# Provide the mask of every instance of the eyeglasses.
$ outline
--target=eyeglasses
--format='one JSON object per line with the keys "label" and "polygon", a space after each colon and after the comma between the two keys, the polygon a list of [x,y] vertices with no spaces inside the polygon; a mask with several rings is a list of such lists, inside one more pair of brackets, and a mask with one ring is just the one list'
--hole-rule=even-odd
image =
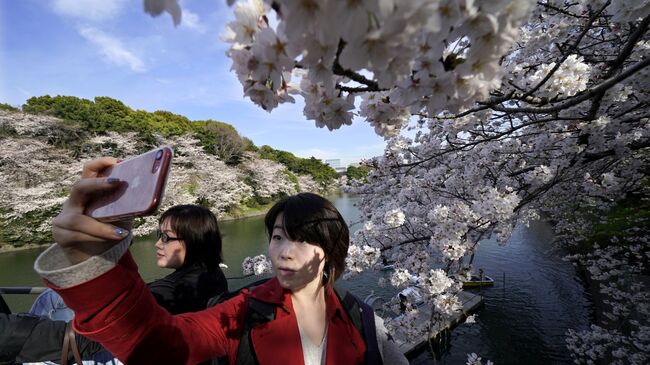
{"label": "eyeglasses", "polygon": [[161,240],[164,245],[165,243],[165,245],[172,241],[184,240],[180,237],[171,237],[164,232],[158,229],[156,233],[159,240]]}

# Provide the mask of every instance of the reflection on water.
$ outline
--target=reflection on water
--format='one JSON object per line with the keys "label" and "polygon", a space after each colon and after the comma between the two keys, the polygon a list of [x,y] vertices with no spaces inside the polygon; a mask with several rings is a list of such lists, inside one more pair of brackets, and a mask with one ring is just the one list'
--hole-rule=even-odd
{"label": "reflection on water", "polygon": [[[484,269],[485,273],[495,278],[495,287],[483,290],[486,305],[478,312],[477,323],[470,325],[461,325],[452,332],[451,345],[436,363],[445,364],[465,364],[468,353],[474,352],[498,365],[509,364],[527,364],[570,363],[564,340],[567,328],[582,329],[587,327],[590,313],[589,300],[572,266],[561,260],[561,255],[551,251],[552,230],[545,223],[536,223],[528,227],[518,227],[505,247],[501,247],[492,241],[482,242],[475,259],[475,267]],[[230,267],[224,272],[230,277],[242,275],[241,263],[244,257],[266,253],[268,240],[264,229],[263,216],[244,220],[220,222],[223,238],[224,261]],[[43,285],[32,269],[33,261],[42,249],[0,254],[0,286]],[[137,238],[131,249],[145,280],[149,281],[166,275],[169,271],[155,266],[154,236]],[[339,283],[363,298],[371,292],[387,296],[395,293],[394,289],[376,287],[377,275],[389,275],[386,273],[365,273],[349,281]],[[345,194],[331,198],[350,225],[359,221],[358,212],[353,204],[358,200]],[[15,311],[28,309],[34,297],[26,295],[5,295],[10,307]],[[430,364],[435,362],[430,354],[424,353],[411,363],[418,364]],[[237,288],[255,279],[230,281],[230,288]],[[352,225],[351,231],[359,229],[360,224]]]}

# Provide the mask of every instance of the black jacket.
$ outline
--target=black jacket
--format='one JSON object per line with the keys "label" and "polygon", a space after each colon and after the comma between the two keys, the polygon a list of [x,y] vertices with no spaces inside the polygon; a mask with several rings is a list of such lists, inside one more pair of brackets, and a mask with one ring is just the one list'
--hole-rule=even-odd
{"label": "black jacket", "polygon": [[[60,361],[66,323],[62,321],[56,321],[31,315],[23,314],[14,315],[2,313],[0,317],[0,364],[6,364],[43,361]],[[148,285],[157,302],[171,313],[175,314],[198,311],[206,308],[207,301],[212,297],[228,290],[226,277],[219,268],[211,272],[199,265],[191,265],[175,271],[164,278],[153,281]],[[83,336],[77,334],[76,341],[82,358],[89,359],[95,354],[105,350],[101,345]],[[70,353],[68,357],[71,362],[75,361]]]}
{"label": "black jacket", "polygon": [[165,277],[157,280],[148,284],[148,286],[158,303],[172,314],[176,314],[199,311],[206,308],[207,302],[210,298],[221,293],[228,291],[227,281],[223,273],[220,269],[213,271],[208,271],[204,268],[198,265],[192,265],[177,270]]}

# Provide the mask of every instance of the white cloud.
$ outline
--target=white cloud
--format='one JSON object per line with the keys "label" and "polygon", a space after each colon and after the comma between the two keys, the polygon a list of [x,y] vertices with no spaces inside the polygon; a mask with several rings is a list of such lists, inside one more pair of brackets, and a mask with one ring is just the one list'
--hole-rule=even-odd
{"label": "white cloud", "polygon": [[193,13],[186,9],[183,9],[181,27],[196,31],[200,33],[205,33],[206,29],[204,25],[200,22],[200,18],[198,14]]}
{"label": "white cloud", "polygon": [[329,159],[338,158],[339,152],[340,151],[322,149],[318,148],[310,148],[308,149],[298,150],[293,153],[297,156],[304,158],[315,157],[322,160]]}
{"label": "white cloud", "polygon": [[98,21],[111,18],[120,13],[127,1],[128,0],[55,0],[53,3],[53,8],[55,12],[61,15],[87,20]]}
{"label": "white cloud", "polygon": [[144,72],[146,69],[144,62],[137,56],[133,53],[125,48],[120,40],[94,28],[87,27],[80,30],[80,34],[89,41],[100,49],[100,51],[105,57],[108,62],[121,66],[127,66],[132,70],[136,72]]}

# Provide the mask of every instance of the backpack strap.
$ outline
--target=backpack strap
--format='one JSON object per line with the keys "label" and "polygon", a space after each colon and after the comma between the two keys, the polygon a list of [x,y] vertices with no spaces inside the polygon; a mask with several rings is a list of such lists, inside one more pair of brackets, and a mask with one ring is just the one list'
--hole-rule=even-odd
{"label": "backpack strap", "polygon": [[66,326],[61,356],[60,365],[68,365],[68,348],[71,347],[73,355],[77,365],[83,364],[82,359],[77,347],[74,328],[73,330],[72,326],[72,322],[68,322]]}
{"label": "backpack strap", "polygon": [[[253,365],[258,363],[253,351],[250,338],[250,330],[257,325],[274,319],[275,315],[275,309],[273,305],[249,298],[247,301],[247,309],[244,322],[244,326],[237,353],[236,364],[246,365],[250,364]],[[251,289],[268,281],[271,278],[263,278],[233,291],[220,293],[210,298],[207,302],[207,308],[217,305],[240,294],[242,289]],[[228,365],[229,361],[228,356],[211,359],[211,365]]]}
{"label": "backpack strap", "polygon": [[348,316],[363,338],[366,345],[365,362],[366,365],[383,365],[380,353],[376,333],[376,329],[374,317],[374,311],[371,306],[364,302],[359,298],[344,289],[334,288]]}
{"label": "backpack strap", "polygon": [[[378,345],[374,315],[372,307],[357,297],[343,289],[335,288],[335,291],[340,300],[345,311],[355,327],[364,339],[366,345],[365,362],[366,365],[383,365]],[[275,315],[276,305],[258,300],[253,298],[248,298],[247,303],[247,309],[240,341],[237,352],[236,365],[256,365],[258,362],[252,345],[251,334],[251,330],[258,325],[269,322],[275,319]],[[212,298],[209,302],[208,306],[212,306],[234,296],[242,289]],[[269,279],[264,279],[244,287],[249,289],[266,281]],[[227,359],[221,357],[220,362],[213,361],[213,364],[227,364]]]}
{"label": "backpack strap", "polygon": [[269,322],[275,319],[275,313],[276,305],[261,301],[254,298],[248,298],[247,303],[247,309],[242,333],[237,353],[235,364],[240,365],[256,365],[258,363],[252,343],[251,334],[251,330],[258,325]]}
{"label": "backpack strap", "polygon": [[271,278],[263,278],[239,288],[233,291],[226,291],[218,294],[208,299],[206,306],[206,308],[212,307],[236,296],[240,293],[242,289],[250,289],[266,282]]}

